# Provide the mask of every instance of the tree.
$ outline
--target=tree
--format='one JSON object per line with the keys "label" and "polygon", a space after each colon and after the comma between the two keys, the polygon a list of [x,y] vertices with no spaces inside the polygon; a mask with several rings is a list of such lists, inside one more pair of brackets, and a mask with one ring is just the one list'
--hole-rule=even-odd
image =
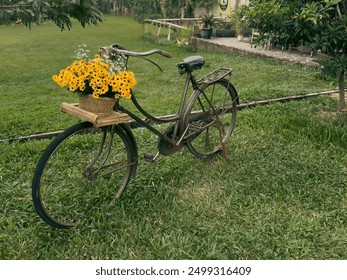
{"label": "tree", "polygon": [[187,10],[191,4],[192,0],[160,0],[160,4],[162,12],[164,16],[164,18],[172,17],[173,18],[184,18]]}
{"label": "tree", "polygon": [[119,15],[128,14],[130,11],[132,7],[132,2],[134,1],[128,0],[105,0],[112,4],[112,10],[114,14]]}
{"label": "tree", "polygon": [[212,8],[215,3],[214,1],[206,0],[192,0],[192,5],[195,7],[201,7],[205,8],[206,13],[210,13],[210,9]]}
{"label": "tree", "polygon": [[9,24],[14,19],[19,20],[30,28],[33,22],[39,23],[43,15],[49,17],[62,31],[66,28],[70,29],[72,26],[72,18],[77,19],[84,28],[86,24],[89,24],[97,25],[97,23],[102,21],[102,14],[97,7],[97,0],[24,0],[20,1],[14,0],[0,0],[0,23],[5,24]]}
{"label": "tree", "polygon": [[[302,25],[297,19],[295,15],[299,12],[306,1],[294,0],[251,0],[248,9],[245,9],[247,20],[251,28],[259,29],[260,34],[259,43],[268,43],[270,40],[273,45],[279,44],[286,47],[293,44],[297,43],[301,40],[306,41],[306,25]],[[301,28],[300,32],[297,31]]]}
{"label": "tree", "polygon": [[147,18],[158,18],[162,17],[161,9],[160,5],[159,0],[132,0],[132,11],[136,20],[140,22],[142,22]]}
{"label": "tree", "polygon": [[265,43],[270,40],[274,43],[277,42],[284,45],[306,41],[314,50],[319,50],[326,55],[327,59],[321,61],[324,75],[334,76],[338,77],[339,85],[339,109],[346,112],[345,91],[345,78],[347,70],[347,0],[318,0],[314,1],[310,0],[251,0],[249,7],[246,11],[246,16],[250,26],[260,30],[259,43]]}
{"label": "tree", "polygon": [[300,18],[312,24],[312,27],[314,31],[314,36],[311,38],[312,46],[315,50],[320,50],[327,55],[327,59],[322,61],[323,69],[323,74],[331,76],[338,77],[339,85],[339,109],[342,111],[346,111],[345,91],[345,78],[347,70],[347,0],[323,0],[306,4],[303,8],[300,14]]}

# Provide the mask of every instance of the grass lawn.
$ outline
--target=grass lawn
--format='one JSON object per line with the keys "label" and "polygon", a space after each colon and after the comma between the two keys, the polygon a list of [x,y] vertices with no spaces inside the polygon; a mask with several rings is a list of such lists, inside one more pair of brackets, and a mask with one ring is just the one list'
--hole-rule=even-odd
{"label": "grass lawn", "polygon": [[[337,101],[327,96],[288,103],[261,106],[239,112],[236,129],[228,145],[229,156],[227,160],[217,158],[211,161],[199,161],[185,149],[170,157],[160,157],[156,163],[150,164],[141,159],[145,151],[154,152],[157,139],[143,128],[134,130],[139,148],[140,159],[137,176],[129,185],[119,201],[111,208],[107,206],[101,194],[96,210],[81,224],[71,230],[54,230],[41,221],[33,209],[31,198],[31,181],[36,162],[50,140],[6,143],[0,143],[0,259],[347,259],[347,132],[346,116],[337,113]],[[318,79],[318,70],[257,58],[227,54],[200,52],[180,48],[172,44],[143,38],[143,28],[130,18],[108,17],[100,26],[83,29],[76,23],[71,31],[62,32],[51,23],[34,26],[29,30],[20,25],[0,27],[1,40],[0,45],[0,106],[2,114],[0,121],[0,139],[63,129],[78,121],[60,112],[59,104],[64,101],[75,101],[76,97],[53,83],[51,76],[70,63],[78,45],[85,42],[92,51],[115,42],[137,51],[161,48],[174,54],[170,60],[156,55],[154,59],[165,71],[161,73],[145,61],[132,60],[130,65],[137,75],[138,83],[135,89],[139,100],[156,115],[175,113],[184,78],[178,75],[175,63],[187,56],[199,54],[206,58],[206,66],[196,74],[201,75],[221,66],[230,67],[235,71],[232,80],[237,89],[242,103],[254,100],[334,89],[332,82]]]}

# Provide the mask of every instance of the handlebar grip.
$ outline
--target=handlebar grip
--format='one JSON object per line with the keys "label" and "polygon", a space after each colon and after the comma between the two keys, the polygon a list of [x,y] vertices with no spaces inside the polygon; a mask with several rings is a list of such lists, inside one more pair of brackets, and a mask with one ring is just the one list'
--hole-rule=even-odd
{"label": "handlebar grip", "polygon": [[107,54],[105,53],[114,54],[118,53],[118,51],[127,51],[127,49],[123,46],[117,43],[113,44],[109,46],[106,46],[99,49],[99,53],[102,54]]}
{"label": "handlebar grip", "polygon": [[126,50],[128,49],[123,46],[117,43],[114,44],[112,44],[111,47],[119,50]]}
{"label": "handlebar grip", "polygon": [[117,50],[111,47],[103,47],[99,49],[99,51],[100,55],[111,54],[115,54],[114,51]]}
{"label": "handlebar grip", "polygon": [[158,53],[165,57],[170,58],[173,56],[168,52],[162,50],[158,50]]}

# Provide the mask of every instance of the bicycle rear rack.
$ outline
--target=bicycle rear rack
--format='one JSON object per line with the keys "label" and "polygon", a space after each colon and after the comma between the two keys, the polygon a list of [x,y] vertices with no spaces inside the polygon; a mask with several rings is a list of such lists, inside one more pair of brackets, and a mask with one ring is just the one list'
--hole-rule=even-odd
{"label": "bicycle rear rack", "polygon": [[229,75],[229,79],[230,79],[232,71],[230,68],[218,68],[197,81],[198,84],[207,84],[212,83],[225,77],[228,75]]}

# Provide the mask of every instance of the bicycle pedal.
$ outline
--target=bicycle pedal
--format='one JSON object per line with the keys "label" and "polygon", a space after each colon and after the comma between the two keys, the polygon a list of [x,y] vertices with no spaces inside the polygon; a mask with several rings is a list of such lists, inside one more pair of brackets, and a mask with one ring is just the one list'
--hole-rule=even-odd
{"label": "bicycle pedal", "polygon": [[154,163],[157,158],[158,158],[159,152],[158,152],[154,155],[153,155],[149,153],[144,153],[144,157],[145,161],[152,163]]}

